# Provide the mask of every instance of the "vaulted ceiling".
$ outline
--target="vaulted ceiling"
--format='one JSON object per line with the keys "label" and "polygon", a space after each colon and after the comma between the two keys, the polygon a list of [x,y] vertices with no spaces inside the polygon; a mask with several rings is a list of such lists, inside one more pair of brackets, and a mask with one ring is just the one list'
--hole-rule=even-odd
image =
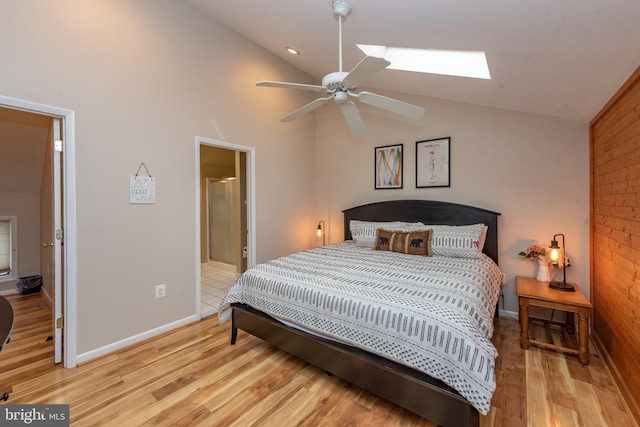
{"label": "vaulted ceiling", "polygon": [[[448,49],[485,50],[492,79],[486,80],[389,70],[383,70],[364,84],[370,89],[407,93],[572,119],[587,122],[593,117],[640,64],[640,0],[483,0],[408,0],[394,1],[346,0],[353,10],[343,25],[344,70],[348,71],[365,56],[355,44],[379,44],[399,47]],[[197,10],[244,36],[308,74],[309,80],[301,83],[320,84],[323,76],[338,69],[338,25],[333,15],[332,0],[245,0],[239,1],[185,0]],[[40,176],[50,118],[0,108],[0,192],[20,192],[39,191]],[[301,50],[302,55],[292,56],[284,51],[285,45]],[[264,80],[276,80],[275,76],[264,75]]]}
{"label": "vaulted ceiling", "polygon": [[[385,70],[366,82],[366,88],[408,93],[578,120],[588,122],[640,64],[640,1],[636,0],[409,0],[391,1],[345,0],[354,9],[343,25],[344,71],[350,71],[364,55],[355,44],[378,44],[399,47],[469,50],[482,50],[486,52],[492,79],[486,80]],[[320,84],[323,76],[338,69],[338,25],[333,16],[332,0],[245,0],[239,1],[185,0],[226,26],[254,41],[312,77],[307,83]],[[303,53],[292,57],[284,51],[285,46],[295,47]],[[264,80],[274,80],[274,76],[265,75]]]}

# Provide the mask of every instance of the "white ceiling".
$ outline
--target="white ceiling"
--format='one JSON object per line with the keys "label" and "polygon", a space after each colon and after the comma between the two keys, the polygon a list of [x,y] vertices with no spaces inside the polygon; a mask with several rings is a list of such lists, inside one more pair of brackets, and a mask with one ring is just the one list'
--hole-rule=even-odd
{"label": "white ceiling", "polygon": [[[344,71],[350,71],[364,55],[355,44],[379,44],[400,47],[475,50],[486,50],[492,80],[485,80],[385,70],[365,83],[368,88],[408,93],[573,119],[588,122],[600,109],[640,64],[640,0],[400,0],[394,1],[346,0],[354,10],[343,25]],[[338,25],[333,16],[332,0],[248,0],[232,1],[210,0],[185,0],[202,11],[313,77],[305,83],[320,84],[323,76],[338,69]],[[292,46],[303,53],[293,57],[284,51],[284,46]]]}

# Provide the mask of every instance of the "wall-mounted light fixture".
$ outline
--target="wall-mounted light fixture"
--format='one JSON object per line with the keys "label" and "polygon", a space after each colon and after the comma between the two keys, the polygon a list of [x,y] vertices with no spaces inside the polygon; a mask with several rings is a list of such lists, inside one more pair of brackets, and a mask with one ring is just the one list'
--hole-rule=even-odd
{"label": "wall-mounted light fixture", "polygon": [[[563,278],[562,282],[556,281],[552,281],[549,283],[549,287],[556,290],[568,292],[574,292],[575,290],[574,285],[566,282],[566,268],[567,266],[565,250],[565,238],[564,234],[555,234],[551,243],[550,248],[550,258],[556,263],[563,269]],[[558,236],[562,236],[562,256],[560,259],[560,248],[556,239]]]}
{"label": "wall-mounted light fixture", "polygon": [[325,246],[326,242],[325,229],[325,222],[321,220],[322,221],[319,221],[317,228],[317,238],[322,238],[323,242],[323,246]]}

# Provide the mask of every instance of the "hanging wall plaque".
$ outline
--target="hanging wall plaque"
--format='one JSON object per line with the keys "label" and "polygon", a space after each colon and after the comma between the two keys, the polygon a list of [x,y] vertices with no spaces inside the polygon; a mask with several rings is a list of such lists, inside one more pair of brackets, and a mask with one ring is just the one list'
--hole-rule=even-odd
{"label": "hanging wall plaque", "polygon": [[[141,163],[135,175],[130,176],[130,203],[135,204],[151,204],[156,202],[156,178],[152,176],[144,163]],[[143,166],[148,176],[138,175]]]}

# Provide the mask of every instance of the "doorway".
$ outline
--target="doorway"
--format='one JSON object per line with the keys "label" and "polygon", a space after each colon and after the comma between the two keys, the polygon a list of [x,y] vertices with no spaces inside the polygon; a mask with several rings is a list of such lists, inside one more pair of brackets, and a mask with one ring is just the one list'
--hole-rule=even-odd
{"label": "doorway", "polygon": [[[54,341],[54,359],[56,363],[63,361],[65,367],[76,367],[75,303],[76,263],[75,170],[75,126],[74,115],[72,111],[7,97],[0,96],[0,110],[8,117],[21,117],[18,122],[26,117],[47,123],[47,134],[41,155],[40,173],[37,183],[44,189],[38,193],[39,218],[34,220],[39,231],[31,250],[25,257],[18,257],[24,268],[25,258],[33,260],[37,259],[38,267],[30,266],[30,272],[36,267],[43,277],[43,281],[50,280],[48,294],[52,307],[52,337]],[[9,153],[12,149],[10,145],[2,146],[4,152]],[[18,266],[19,275],[25,272]],[[22,183],[22,178],[12,181]]]}
{"label": "doorway", "polygon": [[198,155],[197,195],[198,205],[198,234],[199,238],[198,251],[198,311],[200,319],[217,313],[220,302],[240,274],[254,263],[255,243],[254,221],[253,148],[228,143],[220,141],[197,138],[196,142]]}

